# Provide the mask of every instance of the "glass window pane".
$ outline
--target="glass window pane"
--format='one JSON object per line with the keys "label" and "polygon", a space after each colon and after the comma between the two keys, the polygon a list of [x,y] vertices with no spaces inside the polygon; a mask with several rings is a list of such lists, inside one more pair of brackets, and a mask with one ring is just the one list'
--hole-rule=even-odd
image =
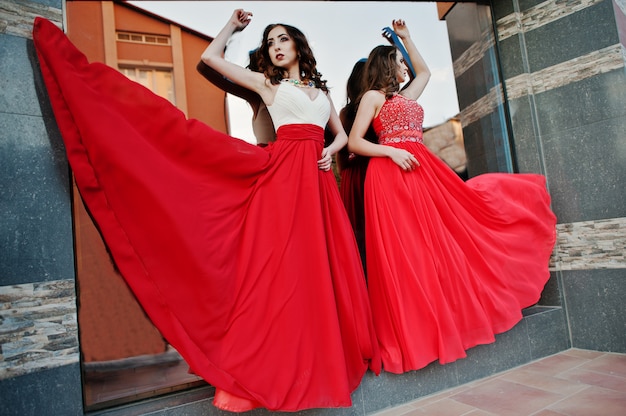
{"label": "glass window pane", "polygon": [[155,88],[153,91],[164,98],[175,104],[175,99],[173,83],[173,77],[171,71],[158,70],[154,72]]}

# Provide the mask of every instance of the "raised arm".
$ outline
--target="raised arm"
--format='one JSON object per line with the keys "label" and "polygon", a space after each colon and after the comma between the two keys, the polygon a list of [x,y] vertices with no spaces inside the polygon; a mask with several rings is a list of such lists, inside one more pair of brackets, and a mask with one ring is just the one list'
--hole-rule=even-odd
{"label": "raised arm", "polygon": [[430,78],[431,74],[427,65],[411,38],[409,30],[403,19],[393,20],[393,30],[402,41],[408,53],[413,68],[415,72],[415,76],[408,86],[401,91],[400,93],[406,97],[415,100],[422,94]]}
{"label": "raised arm", "polygon": [[240,9],[236,9],[227,23],[201,55],[201,61],[235,83],[258,93],[261,97],[268,96],[269,91],[263,74],[251,71],[241,66],[228,61],[224,58],[223,53],[227,42],[233,34],[244,29],[249,24],[252,13]]}
{"label": "raised arm", "polygon": [[230,81],[220,73],[202,61],[199,61],[196,70],[214,85],[227,93],[232,94],[247,101],[252,104],[261,99],[257,93]]}

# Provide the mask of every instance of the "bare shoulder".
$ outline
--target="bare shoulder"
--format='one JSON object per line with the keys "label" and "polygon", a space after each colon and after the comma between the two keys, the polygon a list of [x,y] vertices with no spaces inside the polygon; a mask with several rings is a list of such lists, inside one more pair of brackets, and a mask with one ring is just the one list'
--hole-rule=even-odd
{"label": "bare shoulder", "polygon": [[385,101],[385,95],[381,92],[377,90],[370,90],[365,92],[360,100],[359,107],[367,107],[372,109],[376,112],[381,108]]}
{"label": "bare shoulder", "polygon": [[385,96],[381,91],[375,90],[370,90],[366,92],[365,92],[362,97],[361,102],[376,103],[376,104],[383,103],[385,100]]}

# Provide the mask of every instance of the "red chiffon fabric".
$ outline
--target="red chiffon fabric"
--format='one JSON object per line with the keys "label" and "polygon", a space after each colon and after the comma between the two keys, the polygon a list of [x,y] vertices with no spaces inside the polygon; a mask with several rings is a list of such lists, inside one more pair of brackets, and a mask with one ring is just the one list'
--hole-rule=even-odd
{"label": "red chiffon fabric", "polygon": [[187,361],[192,370],[217,388],[221,409],[241,411],[260,406],[272,410],[296,411],[305,408],[351,406],[350,394],[358,386],[369,364],[378,373],[380,362],[358,249],[332,173],[320,171],[316,164],[323,147],[323,129],[313,125],[292,125],[279,128],[277,142],[264,149],[227,136],[195,120],[188,120],[174,106],[102,63],[89,63],[56,26],[44,19],[36,18],[33,34],[44,80],[80,193],[98,226],[118,268],[154,324]]}
{"label": "red chiffon fabric", "polygon": [[369,164],[365,187],[366,239],[368,286],[384,369],[389,372],[400,373],[421,368],[438,359],[443,364],[465,357],[467,348],[495,341],[494,334],[510,330],[522,317],[521,310],[536,303],[549,276],[549,260],[555,241],[556,218],[550,209],[550,199],[543,176],[535,174],[484,174],[464,182],[446,165],[421,143],[422,108],[416,103],[399,95],[386,101],[374,123],[377,133],[382,134],[387,145],[405,149],[414,154],[421,165],[412,172],[404,172],[390,158],[372,158]]}

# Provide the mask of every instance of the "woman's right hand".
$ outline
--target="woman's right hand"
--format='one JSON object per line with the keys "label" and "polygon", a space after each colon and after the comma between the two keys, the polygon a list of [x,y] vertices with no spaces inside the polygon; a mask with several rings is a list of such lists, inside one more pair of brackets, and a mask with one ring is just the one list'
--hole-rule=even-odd
{"label": "woman's right hand", "polygon": [[411,153],[403,149],[399,149],[394,147],[388,146],[388,157],[401,168],[405,171],[413,171],[415,168],[420,166],[420,165],[416,157]]}
{"label": "woman's right hand", "polygon": [[229,22],[235,27],[235,31],[242,31],[250,23],[253,13],[249,12],[242,9],[235,9],[231,17]]}

